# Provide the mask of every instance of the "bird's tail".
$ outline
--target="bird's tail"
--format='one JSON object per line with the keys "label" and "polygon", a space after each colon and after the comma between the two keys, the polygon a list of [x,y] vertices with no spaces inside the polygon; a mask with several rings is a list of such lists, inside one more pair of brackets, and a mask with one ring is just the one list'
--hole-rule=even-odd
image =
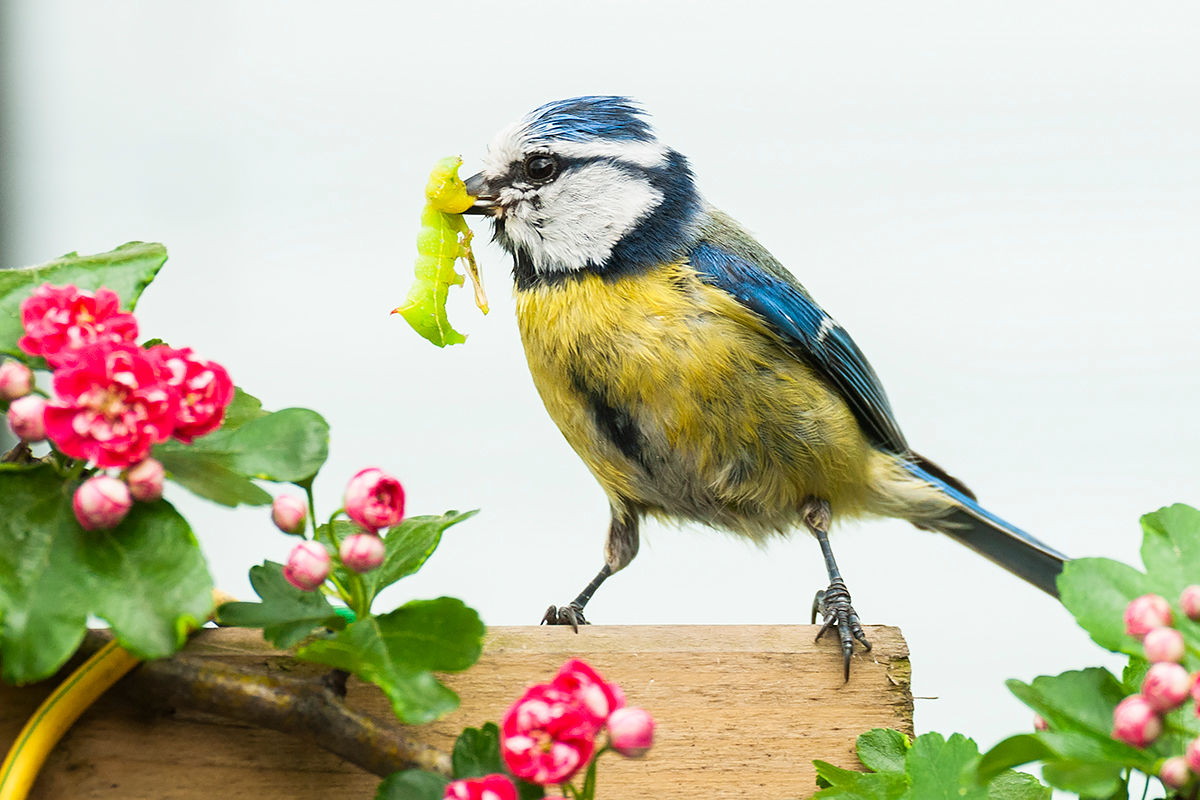
{"label": "bird's tail", "polygon": [[964,485],[931,462],[915,455],[918,463],[906,462],[903,467],[913,475],[936,487],[954,501],[955,507],[947,514],[935,520],[928,521],[924,524],[951,537],[1049,594],[1058,598],[1056,580],[1068,558],[1053,548],[983,508]]}

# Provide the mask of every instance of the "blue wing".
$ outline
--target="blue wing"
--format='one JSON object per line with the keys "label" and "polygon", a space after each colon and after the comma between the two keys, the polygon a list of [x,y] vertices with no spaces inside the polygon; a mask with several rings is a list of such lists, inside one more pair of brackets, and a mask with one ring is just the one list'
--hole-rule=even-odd
{"label": "blue wing", "polygon": [[795,278],[759,245],[728,221],[718,220],[721,224],[698,242],[689,254],[690,263],[703,281],[721,289],[758,314],[792,347],[797,356],[823,374],[845,399],[869,438],[876,445],[900,454],[908,453],[908,447],[879,379],[863,354],[845,330],[816,304]]}

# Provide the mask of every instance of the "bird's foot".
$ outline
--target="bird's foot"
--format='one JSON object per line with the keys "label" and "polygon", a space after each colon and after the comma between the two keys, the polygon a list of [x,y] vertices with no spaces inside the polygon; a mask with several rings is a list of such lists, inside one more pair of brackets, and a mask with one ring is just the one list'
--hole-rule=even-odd
{"label": "bird's foot", "polygon": [[839,579],[835,579],[827,589],[817,592],[812,605],[812,620],[814,624],[819,613],[825,621],[816,636],[817,641],[832,628],[836,628],[840,639],[844,661],[844,677],[848,682],[854,641],[858,640],[867,651],[871,651],[871,645],[865,636],[858,616],[851,604],[851,598],[845,583]]}
{"label": "bird's foot", "polygon": [[541,624],[556,625],[570,625],[577,634],[579,625],[586,625],[590,624],[584,616],[582,607],[573,602],[561,607],[550,605],[542,619]]}

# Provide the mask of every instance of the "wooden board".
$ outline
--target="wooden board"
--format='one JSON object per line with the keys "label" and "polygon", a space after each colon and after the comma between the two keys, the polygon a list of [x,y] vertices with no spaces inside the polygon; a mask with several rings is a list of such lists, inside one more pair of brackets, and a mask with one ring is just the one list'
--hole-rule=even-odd
{"label": "wooden board", "polygon": [[[755,800],[807,797],[815,791],[814,757],[853,769],[855,736],[872,727],[890,727],[913,734],[908,650],[897,628],[873,626],[866,629],[875,650],[855,655],[851,680],[843,685],[839,654],[833,642],[813,643],[815,626],[589,626],[576,633],[559,627],[502,627],[490,629],[484,654],[474,669],[445,679],[463,698],[463,707],[442,721],[420,729],[427,742],[448,752],[460,728],[498,719],[528,684],[547,681],[568,657],[582,657],[625,690],[631,704],[648,708],[658,721],[655,747],[644,760],[626,760],[609,753],[601,763],[598,795],[606,800],[644,796]],[[281,734],[182,710],[167,716],[153,715],[108,696],[84,715],[52,755],[33,792],[32,800],[198,800],[205,798],[272,800],[316,800],[330,797],[371,798],[379,779],[334,756]],[[313,670],[268,645],[254,631],[205,629],[196,635],[187,651],[237,665],[259,665],[278,670]],[[0,747],[6,749],[50,687],[48,683],[20,689],[0,685]],[[385,699],[374,687],[351,680],[348,703],[384,719],[392,718]]]}

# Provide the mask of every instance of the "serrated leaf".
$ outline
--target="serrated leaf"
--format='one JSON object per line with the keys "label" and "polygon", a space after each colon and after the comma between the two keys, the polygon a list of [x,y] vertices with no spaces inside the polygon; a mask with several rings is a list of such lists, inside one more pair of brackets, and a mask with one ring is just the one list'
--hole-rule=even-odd
{"label": "serrated leaf", "polygon": [[368,598],[372,600],[379,592],[401,579],[418,571],[437,547],[445,530],[477,514],[478,509],[466,512],[449,511],[439,517],[433,515],[410,517],[388,530],[385,536],[385,561],[378,569],[362,575]]}
{"label": "serrated leaf", "polygon": [[988,785],[988,800],[1052,800],[1052,789],[1044,785],[1033,775],[1009,770],[995,777]]}
{"label": "serrated leaf", "polygon": [[346,622],[328,602],[320,591],[306,592],[293,587],[283,576],[282,564],[265,560],[262,565],[250,568],[249,575],[252,586],[262,602],[233,602],[224,604],[218,608],[218,621],[225,626],[263,628],[264,638],[281,648],[290,648],[302,640],[317,628],[343,629]]}
{"label": "serrated leaf", "polygon": [[251,478],[279,482],[301,482],[313,478],[328,456],[329,427],[320,415],[308,409],[293,408],[263,415],[256,399],[242,393],[243,401],[232,417],[218,431],[198,439],[190,445],[172,441],[156,446],[153,453],[164,465],[172,479],[199,495],[226,505],[263,505],[271,503],[271,496],[253,483]]}
{"label": "serrated leaf", "polygon": [[828,785],[813,795],[814,800],[899,800],[904,797],[908,786],[907,776],[899,773],[864,773],[851,770],[846,770],[823,761],[813,760],[819,781],[823,781]]}
{"label": "serrated leaf", "polygon": [[220,429],[225,431],[236,430],[246,423],[264,416],[269,413],[262,408],[261,401],[256,397],[246,392],[240,387],[235,386],[234,398],[226,409],[225,416]]}
{"label": "serrated leaf", "polygon": [[17,348],[17,341],[23,334],[19,313],[20,304],[36,287],[48,282],[57,285],[73,284],[82,289],[93,290],[105,286],[118,294],[123,309],[132,310],[145,287],[151,282],[167,258],[166,250],[161,244],[131,242],[105,253],[83,256],[72,253],[45,264],[33,267],[0,270],[0,351],[19,356],[31,363],[40,363],[41,359],[30,359]]}
{"label": "serrated leaf", "polygon": [[1068,671],[1055,676],[1038,676],[1029,685],[1017,680],[1010,680],[1005,683],[1015,696],[1047,720],[1051,728],[1058,732],[1076,730],[1086,732],[1098,737],[1109,739],[1111,734],[1113,709],[1127,695],[1121,684],[1106,668],[1089,668],[1081,670]]}
{"label": "serrated leaf", "polygon": [[109,620],[121,645],[142,658],[167,656],[182,645],[187,627],[203,619],[211,608],[211,582],[197,543],[183,518],[167,502],[137,503],[120,526],[110,531],[85,532],[74,519],[68,488],[48,464],[32,470],[0,471],[0,497],[4,498],[5,515],[0,515],[0,660],[5,680],[17,683],[32,682],[52,675],[67,659],[83,637],[89,613]]}
{"label": "serrated leaf", "polygon": [[905,762],[910,744],[907,736],[896,730],[881,728],[865,732],[859,736],[856,743],[857,753],[861,762],[870,769],[877,772],[892,772],[903,773],[905,769]]}
{"label": "serrated leaf", "polygon": [[420,770],[407,770],[394,773],[386,778],[378,785],[374,800],[442,800],[446,787],[450,781],[444,777],[433,773]]}
{"label": "serrated leaf", "polygon": [[486,723],[480,728],[465,728],[456,740],[452,753],[453,772],[456,779],[480,777],[491,774],[507,772],[499,752],[499,727],[494,723]]}
{"label": "serrated leaf", "polygon": [[333,636],[310,641],[297,652],[299,658],[346,670],[380,687],[388,697],[398,718],[411,725],[427,722],[458,707],[457,695],[434,678],[432,671],[460,671],[475,663],[481,651],[484,627],[476,612],[457,599],[444,597],[433,600],[413,601],[386,615],[358,620]]}
{"label": "serrated leaf", "polygon": [[977,783],[975,769],[979,756],[975,741],[956,733],[946,740],[938,733],[928,733],[915,738],[905,762],[910,786],[904,797],[914,800],[987,800],[987,789]]}
{"label": "serrated leaf", "polygon": [[1063,604],[1097,644],[1107,649],[1132,655],[1141,655],[1142,647],[1138,641],[1124,632],[1123,612],[1131,599],[1152,591],[1150,578],[1125,564],[1102,558],[1082,558],[1067,561],[1058,583]]}

